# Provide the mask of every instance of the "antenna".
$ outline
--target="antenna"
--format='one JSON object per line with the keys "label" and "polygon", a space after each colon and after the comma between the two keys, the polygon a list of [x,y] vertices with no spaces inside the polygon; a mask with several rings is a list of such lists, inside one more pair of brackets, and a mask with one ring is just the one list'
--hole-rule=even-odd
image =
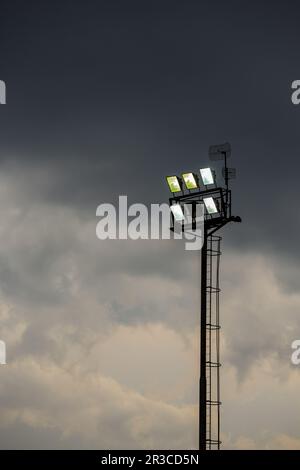
{"label": "antenna", "polygon": [[226,203],[226,207],[228,207],[229,202],[228,198],[229,194],[229,179],[233,179],[229,177],[229,170],[227,166],[227,160],[231,155],[231,147],[230,143],[227,142],[223,144],[213,145],[209,147],[209,157],[212,161],[223,160],[224,158],[224,167],[222,170],[222,174],[224,178],[225,182],[226,190],[226,195],[225,199]]}
{"label": "antenna", "polygon": [[[236,177],[236,168],[227,168],[227,172],[228,180],[235,179]],[[225,179],[226,169],[224,166],[222,169],[222,175]]]}
{"label": "antenna", "polygon": [[224,159],[224,153],[228,159],[231,155],[231,147],[230,143],[223,143],[225,144],[211,145],[209,148],[209,156],[210,160],[215,161]]}

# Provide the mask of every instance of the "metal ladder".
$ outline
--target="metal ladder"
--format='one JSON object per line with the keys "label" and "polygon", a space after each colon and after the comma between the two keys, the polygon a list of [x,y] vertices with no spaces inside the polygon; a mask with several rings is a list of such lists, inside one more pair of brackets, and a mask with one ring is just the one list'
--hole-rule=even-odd
{"label": "metal ladder", "polygon": [[207,284],[206,288],[207,300],[207,314],[206,327],[207,333],[206,356],[206,375],[207,387],[206,410],[207,423],[206,442],[206,447],[208,450],[215,449],[220,449],[221,442],[220,437],[220,408],[221,404],[220,397],[220,333],[219,310],[219,296],[220,292],[219,281],[219,276],[221,237],[213,235],[209,235],[207,241]]}

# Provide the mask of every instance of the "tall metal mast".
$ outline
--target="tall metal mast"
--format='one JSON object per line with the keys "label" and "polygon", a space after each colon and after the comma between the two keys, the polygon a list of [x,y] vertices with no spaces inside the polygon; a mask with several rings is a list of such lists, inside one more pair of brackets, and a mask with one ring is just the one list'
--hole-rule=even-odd
{"label": "tall metal mast", "polygon": [[[231,216],[231,191],[229,187],[229,180],[235,177],[235,169],[227,168],[227,160],[231,153],[230,144],[226,143],[209,147],[209,155],[211,160],[224,160],[224,166],[222,172],[224,179],[225,187],[215,185],[212,189],[205,186],[204,190],[188,191],[188,194],[181,188],[181,195],[175,195],[169,199],[170,206],[189,204],[196,205],[205,203],[208,199],[212,199],[217,210],[212,212],[207,210],[204,218],[203,241],[201,252],[201,298],[200,321],[200,369],[199,392],[199,450],[219,449],[221,444],[220,435],[220,354],[219,335],[220,331],[219,314],[219,265],[221,252],[220,248],[221,238],[214,234],[230,222],[241,222],[240,217]],[[171,230],[174,230],[175,221],[173,216]]]}

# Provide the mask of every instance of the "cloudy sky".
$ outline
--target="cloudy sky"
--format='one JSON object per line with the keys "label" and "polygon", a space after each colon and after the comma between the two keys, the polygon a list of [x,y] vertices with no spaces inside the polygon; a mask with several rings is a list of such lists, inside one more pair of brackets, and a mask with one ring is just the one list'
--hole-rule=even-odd
{"label": "cloudy sky", "polygon": [[163,176],[209,165],[208,145],[226,141],[232,142],[232,165],[237,168],[238,178],[233,182],[234,212],[243,218],[243,223],[223,229],[221,324],[222,328],[222,448],[300,448],[300,368],[291,365],[291,341],[300,338],[299,213],[299,136],[300,108],[291,103],[291,82],[299,78],[299,3],[294,1],[180,1],[66,1],[2,0],[0,15],[0,79],[7,83],[7,104],[0,107],[0,338],[7,344],[7,365],[0,367],[0,448],[7,449],[53,448],[102,449],[196,448],[197,444],[199,277],[199,256],[185,250],[181,241],[118,240],[101,241],[96,238],[96,207],[103,202],[116,203],[119,195],[127,194],[129,203],[167,202],[169,195]]}

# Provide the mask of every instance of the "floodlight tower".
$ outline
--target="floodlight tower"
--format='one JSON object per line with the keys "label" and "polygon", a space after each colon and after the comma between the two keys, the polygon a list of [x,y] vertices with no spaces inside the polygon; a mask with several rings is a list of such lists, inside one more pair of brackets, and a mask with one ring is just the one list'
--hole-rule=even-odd
{"label": "floodlight tower", "polygon": [[[200,321],[200,370],[199,393],[199,450],[219,449],[221,444],[220,437],[220,358],[219,335],[220,326],[219,319],[219,266],[221,237],[215,233],[230,222],[241,222],[241,218],[231,214],[231,191],[229,187],[229,180],[235,177],[235,169],[227,167],[227,161],[231,154],[231,147],[229,143],[209,147],[209,160],[224,160],[224,166],[221,170],[225,185],[217,186],[215,171],[210,168],[200,168],[201,181],[196,173],[183,173],[181,178],[174,176],[167,176],[167,182],[173,195],[169,200],[171,212],[171,230],[176,232],[176,224],[180,223],[181,229],[185,230],[186,217],[184,213],[184,205],[192,205],[194,214],[197,203],[205,207],[203,230],[203,242],[201,252],[201,298]],[[196,220],[194,217],[192,224],[195,229]]]}

